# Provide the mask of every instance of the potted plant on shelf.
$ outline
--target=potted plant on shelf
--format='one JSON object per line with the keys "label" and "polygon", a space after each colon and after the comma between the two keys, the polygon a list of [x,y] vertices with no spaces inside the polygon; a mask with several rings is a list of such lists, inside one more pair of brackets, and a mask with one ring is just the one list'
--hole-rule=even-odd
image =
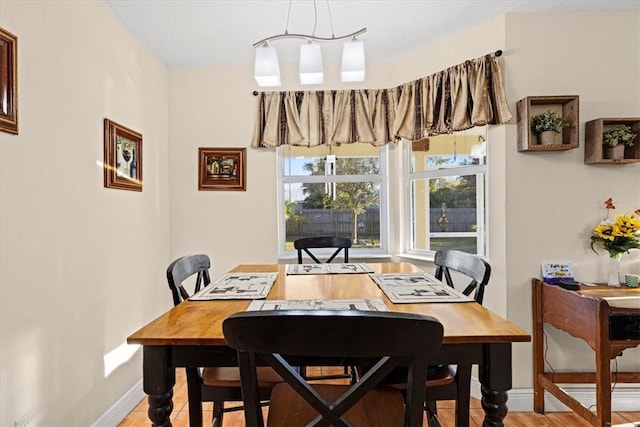
{"label": "potted plant on shelf", "polygon": [[632,131],[631,127],[623,124],[617,124],[606,127],[603,134],[604,157],[608,159],[620,160],[624,158],[625,146],[633,146],[636,135]]}
{"label": "potted plant on shelf", "polygon": [[555,134],[560,133],[563,128],[570,126],[566,119],[556,112],[551,110],[537,115],[532,118],[532,131],[538,134],[538,143],[546,145],[555,143]]}

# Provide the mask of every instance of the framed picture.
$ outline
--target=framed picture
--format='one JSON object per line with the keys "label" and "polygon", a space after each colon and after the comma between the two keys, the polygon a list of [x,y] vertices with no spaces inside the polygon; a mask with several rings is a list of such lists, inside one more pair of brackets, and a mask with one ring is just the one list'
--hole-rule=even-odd
{"label": "framed picture", "polygon": [[17,78],[17,37],[0,27],[0,131],[2,131],[18,135]]}
{"label": "framed picture", "polygon": [[139,133],[105,118],[104,121],[104,187],[126,190],[137,191],[142,191],[142,163],[142,135]]}
{"label": "framed picture", "polygon": [[246,148],[201,148],[199,150],[199,180],[198,189],[202,191],[222,191],[227,190],[246,191]]}

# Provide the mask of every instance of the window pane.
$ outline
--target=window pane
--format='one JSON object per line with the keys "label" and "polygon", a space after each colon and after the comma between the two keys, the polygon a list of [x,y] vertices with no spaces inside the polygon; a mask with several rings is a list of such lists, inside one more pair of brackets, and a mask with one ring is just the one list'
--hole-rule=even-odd
{"label": "window pane", "polygon": [[284,176],[339,175],[362,175],[379,173],[379,149],[369,144],[346,144],[330,148],[326,146],[306,147],[284,146]]}
{"label": "window pane", "polygon": [[312,148],[287,146],[281,147],[284,158],[283,178],[285,250],[293,250],[293,241],[298,238],[314,236],[338,236],[350,238],[355,248],[381,248],[381,226],[380,213],[382,176],[380,154],[381,149],[368,144],[345,144],[338,147],[316,147]]}
{"label": "window pane", "polygon": [[411,172],[421,172],[459,166],[484,164],[486,151],[485,141],[485,137],[481,135],[453,134],[455,135],[441,135],[430,137],[428,145],[422,143],[413,145],[411,158],[412,158]]}
{"label": "window pane", "polygon": [[413,180],[411,193],[413,220],[413,230],[414,250],[430,250],[434,251],[442,248],[457,249],[475,252],[478,248],[478,232],[482,232],[483,227],[478,227],[477,189],[484,186],[484,174],[473,175],[453,176]]}
{"label": "window pane", "polygon": [[448,135],[441,135],[430,137],[425,141],[410,143],[407,147],[409,166],[409,185],[408,196],[411,219],[408,230],[411,236],[409,250],[418,251],[436,251],[442,249],[456,249],[471,253],[484,255],[486,251],[485,183],[486,179],[486,126]]}
{"label": "window pane", "polygon": [[291,183],[285,184],[285,194],[290,194],[295,196],[285,202],[285,209],[286,249],[293,249],[293,241],[298,238],[314,236],[338,236],[351,238],[353,242],[353,247],[380,248],[380,184],[368,182],[351,182],[349,183]]}
{"label": "window pane", "polygon": [[[324,157],[308,156],[285,157],[284,166],[284,176],[305,176],[317,174],[320,170],[318,168],[321,162],[323,162]],[[324,172],[324,166],[322,166],[322,172]]]}

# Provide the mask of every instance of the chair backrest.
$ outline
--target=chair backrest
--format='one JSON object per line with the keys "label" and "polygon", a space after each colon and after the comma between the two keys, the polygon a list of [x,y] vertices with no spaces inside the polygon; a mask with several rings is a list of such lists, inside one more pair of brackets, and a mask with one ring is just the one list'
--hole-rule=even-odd
{"label": "chair backrest", "polygon": [[348,264],[349,249],[352,245],[351,239],[342,237],[332,236],[324,236],[320,237],[311,237],[298,239],[294,241],[294,247],[297,251],[298,255],[298,263],[303,264],[303,251],[316,263],[323,263],[308,249],[321,248],[336,248],[335,252],[327,259],[326,263],[331,263],[338,254],[342,251],[344,251],[344,262]]}
{"label": "chair backrest", "polygon": [[[209,272],[210,264],[210,260],[208,256],[204,254],[197,254],[184,256],[173,261],[169,266],[166,273],[169,286],[173,296],[174,307],[189,298],[192,294],[198,292],[204,283],[204,287],[210,284],[210,277]],[[182,283],[188,278],[197,274],[193,293],[189,294]]]}
{"label": "chair backrest", "polygon": [[[422,425],[422,416],[425,388],[427,361],[441,346],[443,331],[441,323],[433,317],[407,313],[362,311],[285,310],[281,311],[256,311],[236,313],[224,320],[223,329],[226,343],[238,352],[247,425],[263,426],[262,413],[257,395],[256,359],[273,367],[288,384],[320,413],[319,418],[332,425],[347,425],[343,417],[344,413],[382,380],[395,366],[408,365],[409,371],[405,425]],[[338,358],[346,363],[355,359],[373,361],[373,367],[339,399],[330,407],[287,360],[292,356],[298,358],[291,363],[314,361],[321,363],[317,358]]]}
{"label": "chair backrest", "polygon": [[472,279],[462,292],[469,297],[475,289],[474,300],[482,305],[485,286],[488,284],[491,272],[491,268],[489,264],[479,256],[456,250],[438,250],[435,255],[434,263],[436,266],[436,271],[435,276],[440,280],[444,280],[451,287],[455,288],[453,280],[450,271],[452,270],[462,274]]}

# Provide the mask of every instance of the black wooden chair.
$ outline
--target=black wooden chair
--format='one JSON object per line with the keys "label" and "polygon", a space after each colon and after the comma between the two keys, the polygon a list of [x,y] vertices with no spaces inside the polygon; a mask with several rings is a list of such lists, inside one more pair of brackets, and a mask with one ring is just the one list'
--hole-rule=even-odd
{"label": "black wooden chair", "polygon": [[[469,427],[470,388],[472,365],[468,364],[459,364],[454,366],[444,365],[430,365],[427,370],[426,393],[425,409],[429,427],[441,427],[437,414],[436,400],[456,400],[455,421],[455,427]],[[462,291],[465,295],[470,296],[473,292],[475,301],[481,304],[484,296],[484,289],[490,278],[491,268],[489,264],[478,256],[455,250],[444,250],[436,252],[434,261],[436,268],[436,277],[455,289],[453,276],[461,280],[469,279],[470,281]],[[403,380],[407,371],[403,368],[392,371],[383,382],[401,390],[406,389],[407,385]],[[368,369],[359,365],[356,370],[358,375],[362,375]]]}
{"label": "black wooden chair", "polygon": [[[315,237],[301,238],[294,241],[294,247],[297,251],[298,259],[298,264],[303,264],[303,252],[307,254],[314,262],[319,264],[323,263],[310,249],[334,249],[333,254],[324,263],[331,263],[343,250],[344,263],[349,263],[349,249],[352,245],[351,239],[342,237],[332,236],[322,236],[320,237]],[[302,376],[309,380],[325,380],[332,379],[349,378],[355,381],[356,372],[354,367],[349,367],[345,366],[343,374],[329,375],[324,375],[308,376],[306,367],[300,365],[299,369]]]}
{"label": "black wooden chair", "polygon": [[[439,427],[440,423],[437,416],[436,400],[456,400],[455,421],[455,426],[468,426],[469,421],[470,391],[472,364],[460,364],[455,366],[435,367],[429,367],[435,373],[428,376],[425,409],[427,411],[429,427]],[[485,260],[476,255],[456,250],[441,250],[436,252],[434,260],[436,267],[435,276],[452,288],[456,288],[453,277],[458,277],[458,281],[468,282],[463,289],[460,285],[458,289],[468,296],[473,295],[475,301],[482,305],[484,294],[484,290],[490,279],[491,267]]]}
{"label": "black wooden chair", "polygon": [[343,251],[345,264],[349,262],[349,249],[352,245],[351,239],[342,237],[332,236],[324,236],[320,237],[311,237],[298,239],[294,241],[294,247],[297,251],[299,264],[303,264],[303,252],[311,258],[314,262],[319,264],[322,263],[315,254],[314,255],[310,249],[335,249],[334,253],[324,262],[331,263],[341,251]]}
{"label": "black wooden chair", "polygon": [[465,295],[469,296],[473,293],[474,300],[482,305],[485,287],[488,284],[491,272],[491,268],[489,264],[479,256],[456,250],[441,250],[436,252],[434,262],[436,269],[435,275],[439,280],[443,280],[449,287],[456,288],[451,275],[451,271],[457,272],[467,277],[470,281],[462,291]]}
{"label": "black wooden chair", "polygon": [[[429,358],[440,349],[444,329],[437,319],[429,316],[395,312],[286,310],[288,311],[259,311],[235,313],[223,321],[224,337],[229,346],[237,350],[242,380],[246,426],[264,426],[260,405],[256,371],[256,364],[266,364],[273,367],[286,381],[273,387],[267,422],[268,426],[317,425],[350,426],[422,426],[425,391],[426,369]],[[309,384],[293,366],[302,360],[307,364],[326,364],[338,360],[344,363],[366,360],[373,366],[356,384]],[[389,372],[399,366],[408,366],[407,389],[405,393],[392,387],[375,387]]]}
{"label": "black wooden chair", "polygon": [[[229,408],[224,407],[225,402],[238,402],[242,400],[241,386],[239,369],[235,367],[206,367],[204,368],[185,368],[186,372],[190,426],[202,427],[202,402],[213,402],[212,426],[221,426],[224,412],[243,409],[242,405]],[[210,284],[210,261],[209,256],[202,254],[184,256],[172,262],[167,269],[167,280],[173,296],[174,305],[178,305],[191,296],[185,288],[184,283],[187,279],[195,278],[194,293]],[[268,401],[273,386],[283,380],[277,373],[270,368],[260,368],[259,375],[259,390],[262,401]]]}

